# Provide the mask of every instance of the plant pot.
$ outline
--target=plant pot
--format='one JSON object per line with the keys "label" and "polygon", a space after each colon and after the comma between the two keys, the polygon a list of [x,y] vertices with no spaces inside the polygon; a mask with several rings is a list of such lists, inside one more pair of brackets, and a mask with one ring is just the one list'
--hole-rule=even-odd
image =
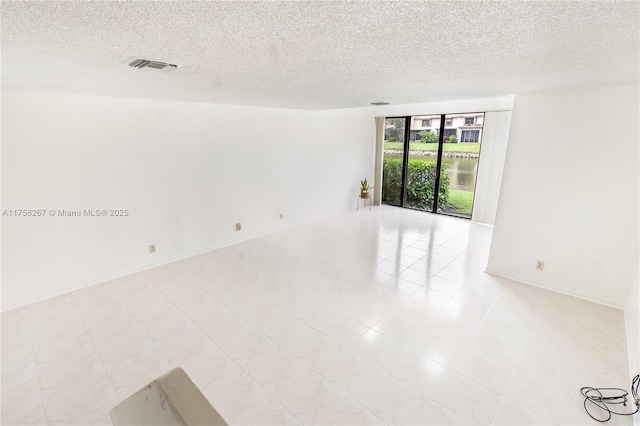
{"label": "plant pot", "polygon": [[364,199],[368,199],[369,198],[369,194],[368,191],[361,191],[360,198]]}

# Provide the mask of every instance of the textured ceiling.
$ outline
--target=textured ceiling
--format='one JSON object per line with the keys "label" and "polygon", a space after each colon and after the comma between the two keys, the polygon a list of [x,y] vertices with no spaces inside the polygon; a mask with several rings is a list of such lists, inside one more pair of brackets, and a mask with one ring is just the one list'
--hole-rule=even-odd
{"label": "textured ceiling", "polygon": [[[386,101],[394,104],[500,96],[535,90],[575,86],[639,82],[640,1],[504,2],[459,1],[385,2],[39,2],[2,2],[2,86],[122,96],[312,109],[367,106],[371,101]],[[133,55],[181,64],[182,68],[169,73],[130,69],[122,63]]]}

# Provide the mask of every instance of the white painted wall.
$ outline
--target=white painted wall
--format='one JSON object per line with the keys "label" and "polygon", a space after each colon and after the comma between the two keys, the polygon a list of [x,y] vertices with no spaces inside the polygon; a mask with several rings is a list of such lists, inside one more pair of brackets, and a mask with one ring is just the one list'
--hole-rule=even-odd
{"label": "white painted wall", "polygon": [[489,98],[435,102],[408,104],[378,106],[369,108],[376,117],[386,117],[416,115],[424,115],[472,112],[500,111],[513,109],[514,96],[504,96],[506,97]]}
{"label": "white painted wall", "polygon": [[[63,94],[14,90],[2,90],[2,209],[109,209],[113,208],[130,209],[129,218],[48,217],[2,219],[2,306],[4,310],[112,278],[325,215],[353,209],[360,179],[373,173],[374,121],[368,109],[320,112]],[[147,244],[155,243],[159,252],[150,256]],[[235,231],[235,222],[242,222],[243,231]],[[281,221],[278,216],[281,211],[286,217]]]}
{"label": "white painted wall", "polygon": [[503,172],[512,112],[508,111],[486,112],[482,140],[472,215],[472,221],[488,225],[494,224]]}
{"label": "white painted wall", "polygon": [[[638,261],[639,105],[639,86],[627,85],[525,94],[515,96],[508,147],[487,271],[524,282],[621,308],[625,306]],[[545,261],[545,271],[537,271],[534,266],[537,259]]]}
{"label": "white painted wall", "polygon": [[[630,381],[635,375],[640,374],[640,282],[638,268],[636,272],[629,294],[627,303],[624,311],[625,323],[626,337],[628,352],[629,373]],[[635,421],[637,425],[638,420]]]}

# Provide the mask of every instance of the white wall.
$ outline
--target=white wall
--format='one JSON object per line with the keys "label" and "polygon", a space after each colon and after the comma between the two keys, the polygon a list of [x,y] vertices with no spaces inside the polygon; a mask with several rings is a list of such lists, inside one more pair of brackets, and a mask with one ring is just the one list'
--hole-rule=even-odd
{"label": "white wall", "polygon": [[482,139],[481,150],[477,176],[472,217],[474,222],[490,225],[494,224],[503,172],[512,112],[508,111],[486,112]]}
{"label": "white wall", "polygon": [[640,373],[640,281],[638,268],[636,272],[629,294],[627,303],[624,312],[625,322],[626,338],[628,351],[629,377],[631,378]]}
{"label": "white wall", "polygon": [[[14,90],[2,90],[2,209],[130,209],[129,218],[50,217],[30,218],[2,217],[2,306],[4,310],[254,236],[314,218],[354,208],[360,179],[373,173],[374,121],[368,109],[319,112],[76,95]],[[147,252],[149,243],[157,244],[158,253],[152,255]],[[237,233],[234,223],[242,222],[243,230]]]}
{"label": "white wall", "polygon": [[[639,89],[637,85],[592,88],[516,95],[514,104],[508,147],[487,271],[521,281],[617,307],[624,307],[637,266],[638,254],[638,209]],[[537,271],[534,266],[537,259],[545,261],[545,271]]]}
{"label": "white wall", "polygon": [[514,99],[513,95],[504,97],[449,101],[407,104],[378,106],[370,108],[373,114],[378,117],[386,117],[416,115],[423,115],[471,112],[501,111],[506,110],[511,110],[513,105]]}
{"label": "white wall", "polygon": [[[472,217],[472,221],[493,226],[495,217],[508,138],[513,100],[513,96],[506,97],[413,104],[384,106],[376,107],[371,110],[374,115],[381,118],[386,117],[414,115],[442,114],[472,112],[486,112],[485,116],[479,165],[476,180],[476,189]],[[381,166],[382,155],[378,159],[379,172],[377,176],[375,186],[381,188],[382,170]],[[382,126],[380,131],[384,131]]]}

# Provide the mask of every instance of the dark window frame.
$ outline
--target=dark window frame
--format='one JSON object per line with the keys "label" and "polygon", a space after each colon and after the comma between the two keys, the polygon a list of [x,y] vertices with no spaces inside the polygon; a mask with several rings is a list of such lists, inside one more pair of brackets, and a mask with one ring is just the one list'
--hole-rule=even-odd
{"label": "dark window frame", "polygon": [[[401,192],[400,202],[398,206],[392,204],[392,206],[404,208],[455,217],[471,220],[475,203],[475,195],[477,184],[477,174],[474,189],[474,196],[470,216],[442,211],[438,211],[438,201],[440,180],[440,176],[442,168],[442,160],[444,144],[446,122],[453,120],[445,118],[450,115],[459,115],[457,114],[440,114],[440,124],[439,129],[435,129],[435,132],[438,137],[438,150],[437,155],[436,178],[432,209],[430,211],[413,208],[405,205],[406,201],[407,181],[409,154],[409,148],[412,141],[410,138],[411,134],[411,126],[412,120],[417,116],[393,116],[385,117],[385,119],[405,119],[405,131],[403,153]],[[477,144],[481,142],[480,130],[474,129],[467,130],[473,130],[478,132],[478,139]],[[472,119],[474,126],[477,116],[472,117],[465,117],[465,124],[467,119]],[[479,171],[480,153],[479,151],[478,164]],[[484,116],[487,112],[478,113]],[[484,124],[479,125],[484,129]],[[384,161],[384,153],[382,159]]]}

